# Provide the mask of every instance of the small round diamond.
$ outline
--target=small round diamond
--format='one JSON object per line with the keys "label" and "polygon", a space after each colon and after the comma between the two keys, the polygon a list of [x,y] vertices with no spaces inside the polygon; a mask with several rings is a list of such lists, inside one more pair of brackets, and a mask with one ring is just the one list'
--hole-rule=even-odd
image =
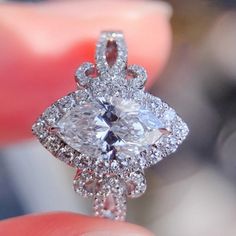
{"label": "small round diamond", "polygon": [[126,176],[125,181],[127,186],[128,196],[128,197],[132,198],[136,198],[141,196],[146,190],[146,180],[143,173],[139,171],[135,172],[132,172]]}
{"label": "small round diamond", "polygon": [[135,88],[139,89],[143,88],[147,79],[147,75],[146,71],[143,67],[136,65],[132,65],[128,67],[127,72],[131,77],[131,79],[129,79],[130,85],[131,86]]}
{"label": "small round diamond", "polygon": [[49,133],[48,128],[44,120],[43,120],[39,118],[34,124],[32,127],[32,132],[41,140],[48,136]]}
{"label": "small round diamond", "polygon": [[51,136],[47,136],[43,141],[43,144],[48,151],[50,151],[50,152],[55,154],[59,149],[61,145],[61,140],[56,136],[49,135]]}
{"label": "small round diamond", "polygon": [[162,160],[163,158],[163,150],[161,150],[160,146],[153,145],[153,146],[149,148],[150,149],[140,154],[141,158],[140,157],[141,166],[143,166],[143,168],[147,168],[156,164]]}
{"label": "small round diamond", "polygon": [[65,145],[61,147],[57,154],[57,158],[62,161],[68,164],[70,164],[72,160],[73,160],[75,156],[75,152],[72,148],[67,145]]}
{"label": "small round diamond", "polygon": [[98,181],[95,177],[91,171],[82,171],[78,170],[73,182],[74,189],[77,194],[78,192],[81,196],[88,197],[92,197],[97,190],[98,192],[99,185]]}
{"label": "small round diamond", "polygon": [[66,112],[73,108],[76,104],[76,102],[73,94],[71,94],[69,95],[64,97],[59,100],[58,101],[58,106],[61,111]]}
{"label": "small round diamond", "polygon": [[52,105],[51,107],[47,108],[47,110],[43,113],[43,117],[49,125],[54,125],[56,121],[58,121],[60,118],[62,114],[61,113],[57,107],[56,105]]}
{"label": "small round diamond", "polygon": [[75,100],[77,105],[80,104],[84,103],[85,100],[86,102],[89,97],[89,95],[87,91],[85,90],[78,90],[74,92]]}

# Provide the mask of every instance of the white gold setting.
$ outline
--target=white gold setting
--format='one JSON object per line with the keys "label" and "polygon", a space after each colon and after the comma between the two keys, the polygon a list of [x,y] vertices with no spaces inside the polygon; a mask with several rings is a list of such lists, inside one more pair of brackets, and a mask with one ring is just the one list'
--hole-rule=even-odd
{"label": "white gold setting", "polygon": [[122,32],[102,32],[96,48],[96,65],[88,62],[82,64],[76,72],[75,77],[78,89],[57,101],[45,110],[32,127],[33,132],[45,148],[60,160],[77,169],[76,175],[73,182],[75,191],[84,197],[91,197],[94,201],[94,211],[96,216],[105,217],[117,220],[124,220],[126,213],[126,199],[140,197],[146,191],[146,180],[144,174],[145,169],[156,164],[168,155],[174,152],[186,137],[189,131],[187,126],[172,108],[158,98],[144,91],[144,87],[147,77],[145,69],[137,65],[127,66],[127,50]]}

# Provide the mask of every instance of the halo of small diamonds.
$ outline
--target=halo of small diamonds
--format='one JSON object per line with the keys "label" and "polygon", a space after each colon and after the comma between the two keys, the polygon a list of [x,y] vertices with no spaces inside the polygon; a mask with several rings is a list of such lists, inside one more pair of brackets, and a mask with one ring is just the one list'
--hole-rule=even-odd
{"label": "halo of small diamonds", "polygon": [[145,69],[137,65],[127,66],[127,50],[122,32],[103,32],[98,42],[96,52],[96,64],[88,63],[83,63],[76,72],[75,77],[79,89],[58,100],[46,109],[33,125],[32,130],[44,147],[60,160],[78,170],[73,183],[75,191],[83,197],[93,197],[95,215],[111,218],[117,220],[124,220],[126,213],[126,197],[135,198],[140,196],[146,191],[146,180],[144,174],[144,169],[156,164],[169,154],[173,153],[186,137],[189,131],[187,126],[171,107],[156,97],[143,90],[147,77]]}

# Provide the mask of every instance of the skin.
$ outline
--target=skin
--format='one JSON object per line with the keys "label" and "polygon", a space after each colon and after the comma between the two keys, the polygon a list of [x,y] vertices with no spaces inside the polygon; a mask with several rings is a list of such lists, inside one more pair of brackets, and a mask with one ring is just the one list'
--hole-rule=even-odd
{"label": "skin", "polygon": [[[169,5],[160,2],[138,1],[88,1],[52,2],[33,4],[1,4],[0,13],[0,36],[1,40],[0,51],[0,102],[1,106],[0,113],[0,142],[1,146],[31,137],[30,127],[38,115],[49,105],[62,96],[75,89],[73,77],[76,68],[84,61],[94,62],[95,45],[100,31],[112,29],[124,31],[129,53],[129,64],[140,64],[148,71],[148,80],[147,87],[150,87],[167,62],[171,44],[171,33],[169,19],[171,12]],[[75,235],[154,235],[141,227],[125,223],[117,223],[107,220],[67,213],[47,213],[49,214],[33,215],[4,220],[0,222],[0,235],[17,235],[21,236],[42,235],[46,236]]]}

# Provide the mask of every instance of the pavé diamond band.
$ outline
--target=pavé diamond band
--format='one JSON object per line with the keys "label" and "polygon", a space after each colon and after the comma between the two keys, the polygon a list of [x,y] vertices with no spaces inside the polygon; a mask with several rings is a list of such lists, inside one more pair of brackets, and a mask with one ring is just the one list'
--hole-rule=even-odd
{"label": "pav\u00e9 diamond band", "polygon": [[78,89],[57,101],[45,110],[32,127],[33,132],[38,138],[42,145],[58,159],[77,169],[73,184],[76,192],[85,197],[92,197],[95,215],[118,220],[124,220],[126,213],[126,199],[140,197],[146,190],[146,180],[144,174],[144,170],[160,161],[166,156],[174,152],[188,134],[188,127],[176,113],[173,109],[159,99],[144,91],[144,85],[147,78],[145,69],[137,65],[127,66],[127,50],[122,32],[102,32],[96,48],[96,63],[83,63],[76,72],[75,77]]}

